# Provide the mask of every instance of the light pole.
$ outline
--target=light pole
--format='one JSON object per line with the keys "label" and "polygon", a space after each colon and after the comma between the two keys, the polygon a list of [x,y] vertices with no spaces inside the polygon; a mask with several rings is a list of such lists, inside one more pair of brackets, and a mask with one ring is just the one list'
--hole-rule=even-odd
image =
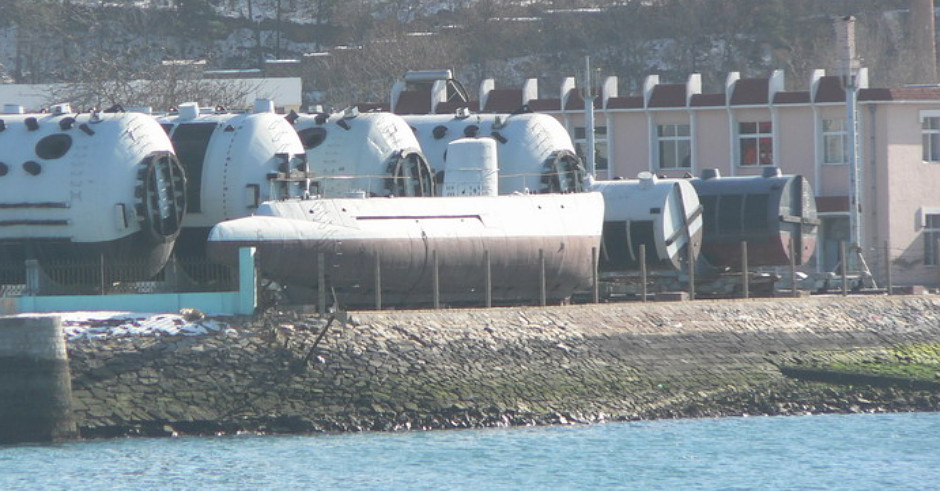
{"label": "light pole", "polygon": [[855,16],[845,16],[836,23],[838,43],[842,51],[841,57],[842,83],[845,91],[846,109],[845,129],[846,131],[849,172],[849,216],[851,251],[844,259],[853,271],[858,271],[862,278],[870,281],[874,287],[874,282],[863,256],[864,246],[863,220],[861,215],[862,197],[862,175],[859,164],[859,140],[857,103],[858,81],[860,69],[860,63],[856,55],[855,32]]}
{"label": "light pole", "polygon": [[594,99],[591,72],[590,56],[585,56],[585,73],[582,91],[582,98],[584,102],[585,120],[584,128],[586,148],[585,147],[587,173],[591,179],[595,179],[596,169],[595,146],[596,146],[594,130],[595,126],[594,119]]}

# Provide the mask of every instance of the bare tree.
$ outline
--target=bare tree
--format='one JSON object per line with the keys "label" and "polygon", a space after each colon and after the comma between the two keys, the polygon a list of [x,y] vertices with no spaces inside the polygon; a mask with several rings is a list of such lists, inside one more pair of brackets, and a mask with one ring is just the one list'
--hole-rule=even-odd
{"label": "bare tree", "polygon": [[56,86],[49,95],[48,103],[67,102],[80,109],[107,108],[115,105],[126,106],[149,106],[160,112],[184,102],[196,102],[204,106],[239,107],[245,105],[245,98],[258,89],[258,82],[249,80],[206,79],[200,66],[188,64],[168,64],[144,71],[134,71],[112,60],[100,59],[94,70],[87,71],[75,82],[64,83]]}
{"label": "bare tree", "polygon": [[934,0],[911,0],[910,19],[909,24],[912,54],[915,58],[913,65],[918,70],[912,82],[933,83],[937,81],[936,39]]}

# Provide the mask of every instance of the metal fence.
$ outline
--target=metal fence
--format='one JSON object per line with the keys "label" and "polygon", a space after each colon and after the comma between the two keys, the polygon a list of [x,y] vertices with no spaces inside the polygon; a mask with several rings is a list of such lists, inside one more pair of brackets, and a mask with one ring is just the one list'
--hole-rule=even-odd
{"label": "metal fence", "polygon": [[151,266],[143,261],[131,261],[115,260],[101,257],[96,260],[51,260],[39,262],[29,260],[22,264],[0,263],[0,296],[15,296],[27,294],[38,295],[124,294],[133,293],[227,291],[238,289],[238,275],[237,268],[216,264],[205,258],[170,258],[164,268],[154,275],[151,271]]}

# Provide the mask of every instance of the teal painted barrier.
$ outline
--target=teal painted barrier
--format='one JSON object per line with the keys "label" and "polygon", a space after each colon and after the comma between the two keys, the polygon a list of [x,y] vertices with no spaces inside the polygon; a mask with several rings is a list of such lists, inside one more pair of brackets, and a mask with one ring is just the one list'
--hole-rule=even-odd
{"label": "teal painted barrier", "polygon": [[0,302],[0,313],[8,315],[29,312],[49,312],[103,310],[154,312],[177,312],[184,308],[194,308],[210,315],[249,315],[254,313],[258,303],[256,266],[255,261],[256,248],[242,248],[239,252],[239,287],[238,291],[219,292],[167,293],[100,295],[25,296],[3,298]]}

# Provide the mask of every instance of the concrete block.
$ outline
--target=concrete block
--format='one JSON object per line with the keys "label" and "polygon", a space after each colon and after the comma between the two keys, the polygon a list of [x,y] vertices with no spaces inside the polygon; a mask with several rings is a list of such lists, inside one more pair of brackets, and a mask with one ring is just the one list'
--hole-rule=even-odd
{"label": "concrete block", "polygon": [[905,286],[896,286],[892,287],[891,293],[895,295],[924,295],[928,293],[927,289],[922,285],[907,285]]}
{"label": "concrete block", "polygon": [[680,291],[674,291],[672,292],[657,292],[654,296],[654,300],[658,302],[665,301],[685,301],[689,300],[689,296],[688,292]]}

